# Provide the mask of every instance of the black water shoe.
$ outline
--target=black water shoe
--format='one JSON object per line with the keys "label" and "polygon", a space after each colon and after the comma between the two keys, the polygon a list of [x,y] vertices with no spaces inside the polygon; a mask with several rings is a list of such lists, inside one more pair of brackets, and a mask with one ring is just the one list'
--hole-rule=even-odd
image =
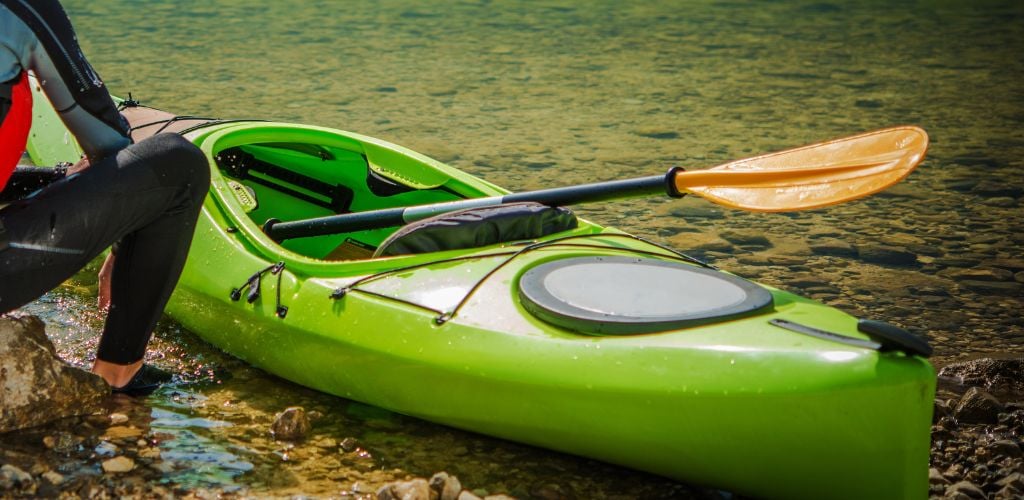
{"label": "black water shoe", "polygon": [[121,387],[112,387],[112,392],[124,394],[131,396],[144,396],[148,395],[164,384],[168,382],[172,379],[172,374],[163,370],[144,363],[128,383]]}

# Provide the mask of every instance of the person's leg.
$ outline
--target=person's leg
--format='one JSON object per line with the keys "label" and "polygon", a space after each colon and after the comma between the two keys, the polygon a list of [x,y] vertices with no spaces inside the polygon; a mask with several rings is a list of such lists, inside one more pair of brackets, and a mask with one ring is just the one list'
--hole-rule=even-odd
{"label": "person's leg", "polygon": [[[112,300],[97,356],[97,365],[119,366],[133,375],[143,357],[148,340],[184,265],[198,213],[208,188],[210,168],[201,152],[181,137],[173,134],[161,134],[132,146],[80,173],[53,184],[30,198],[0,209],[0,222],[4,225],[8,247],[0,251],[0,312],[10,311],[36,298],[68,278],[115,241],[119,241],[112,277]],[[107,379],[116,387],[127,381],[117,375]]]}

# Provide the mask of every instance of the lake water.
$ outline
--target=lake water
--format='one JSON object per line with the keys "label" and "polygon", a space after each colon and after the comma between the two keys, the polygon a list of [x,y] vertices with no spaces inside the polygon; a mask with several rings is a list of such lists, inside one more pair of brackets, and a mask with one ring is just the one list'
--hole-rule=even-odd
{"label": "lake water", "polygon": [[[810,296],[855,314],[889,321],[930,337],[937,366],[969,356],[1020,354],[1024,348],[1024,239],[1021,204],[1024,187],[1024,3],[1017,1],[822,2],[598,1],[187,1],[69,0],[65,3],[86,52],[112,92],[173,112],[230,118],[276,119],[344,128],[405,145],[516,191],[661,173],[673,165],[695,168],[890,125],[917,124],[928,130],[932,141],[927,161],[905,181],[885,193],[833,208],[790,214],[752,214],[725,209],[696,198],[625,201],[576,208],[579,214],[700,256],[743,276]],[[447,470],[470,488],[525,497],[668,497],[700,494],[700,490],[635,472],[453,430],[309,391],[234,361],[168,320],[161,323],[152,351],[158,365],[177,367],[192,383],[164,390],[144,402],[121,401],[132,422],[161,438],[162,468],[146,469],[147,478],[182,488],[215,488],[261,495],[361,495],[392,478]],[[101,318],[94,312],[95,268],[27,308],[45,318],[62,355],[88,364]],[[295,404],[322,414],[309,441],[294,447],[273,441],[266,431],[275,413]],[[346,437],[358,439],[356,452],[339,450]]]}

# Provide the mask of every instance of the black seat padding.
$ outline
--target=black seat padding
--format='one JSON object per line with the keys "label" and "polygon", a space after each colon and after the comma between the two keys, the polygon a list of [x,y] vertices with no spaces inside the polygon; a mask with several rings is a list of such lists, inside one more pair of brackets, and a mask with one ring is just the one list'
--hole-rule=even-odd
{"label": "black seat padding", "polygon": [[443,214],[411,223],[401,228],[380,244],[373,257],[413,254],[478,247],[500,243],[535,239],[554,233],[575,229],[579,224],[573,212],[565,207],[550,207],[539,203],[525,202],[488,207],[468,209]]}

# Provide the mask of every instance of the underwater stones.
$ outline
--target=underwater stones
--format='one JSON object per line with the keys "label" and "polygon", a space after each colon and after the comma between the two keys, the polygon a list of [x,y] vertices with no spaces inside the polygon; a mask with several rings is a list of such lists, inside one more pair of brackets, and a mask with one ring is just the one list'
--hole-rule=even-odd
{"label": "underwater stones", "polygon": [[871,245],[861,246],[858,250],[859,259],[865,262],[882,265],[897,266],[910,266],[917,263],[917,255],[905,249],[906,248],[884,245]]}
{"label": "underwater stones", "polygon": [[98,412],[101,404],[109,395],[110,388],[98,375],[70,366],[57,357],[53,343],[46,337],[43,321],[33,316],[0,316],[0,433],[38,425],[61,418]]}
{"label": "underwater stones", "polygon": [[308,434],[311,429],[311,425],[309,420],[303,407],[289,407],[275,416],[275,419],[271,427],[271,433],[275,439],[289,441],[301,440]]}
{"label": "underwater stones", "polygon": [[752,230],[724,230],[719,233],[720,237],[731,243],[742,246],[772,247],[771,241],[766,237],[762,231]]}
{"label": "underwater stones", "polygon": [[809,247],[812,253],[819,255],[835,256],[840,257],[855,257],[858,253],[857,249],[852,245],[842,240],[836,239],[827,239],[810,244]]}
{"label": "underwater stones", "polygon": [[0,491],[12,489],[16,487],[23,487],[29,485],[33,482],[31,475],[17,467],[9,464],[0,467]]}

